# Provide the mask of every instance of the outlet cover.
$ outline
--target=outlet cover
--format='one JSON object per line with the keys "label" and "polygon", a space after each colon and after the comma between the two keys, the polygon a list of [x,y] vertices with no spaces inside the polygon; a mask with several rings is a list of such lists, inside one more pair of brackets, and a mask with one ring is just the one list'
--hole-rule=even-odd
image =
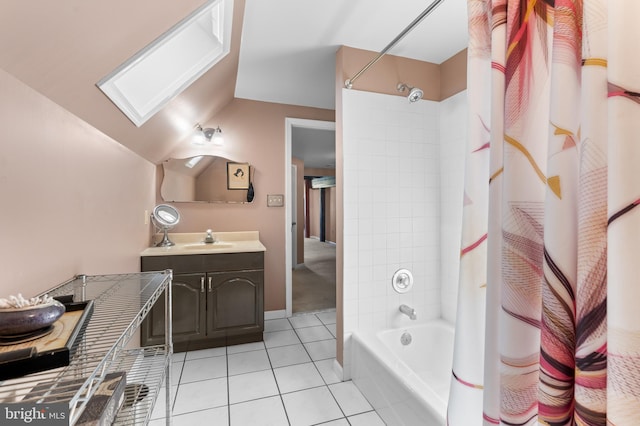
{"label": "outlet cover", "polygon": [[280,207],[284,206],[284,195],[280,194],[271,194],[267,195],[267,206],[270,207]]}

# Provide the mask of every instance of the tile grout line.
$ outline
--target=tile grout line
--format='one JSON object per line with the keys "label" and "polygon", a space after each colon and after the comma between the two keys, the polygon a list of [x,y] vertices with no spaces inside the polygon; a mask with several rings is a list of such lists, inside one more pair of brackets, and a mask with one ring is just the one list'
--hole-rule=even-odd
{"label": "tile grout line", "polygon": [[[328,389],[332,397],[338,406],[340,410],[344,416],[342,417],[346,420],[349,425],[351,425],[351,422],[338,401],[331,389],[330,384],[326,381],[324,377],[319,370],[315,361],[312,360],[314,366],[320,375]],[[365,398],[371,409],[360,413],[353,414],[353,416],[363,414],[370,412],[377,413],[369,401]],[[318,318],[330,334],[333,335],[324,322],[319,318]],[[321,423],[317,425],[325,424],[339,419],[331,420]],[[338,383],[332,383],[332,384],[347,383],[347,382],[341,379]],[[316,317],[318,316],[314,314]]]}
{"label": "tile grout line", "polygon": [[[346,420],[346,416],[344,416],[344,413],[342,409],[331,392],[325,379],[320,372],[315,362],[312,357],[307,348],[301,340],[301,339],[292,323],[291,325],[293,328],[294,332],[300,341],[301,344],[303,348],[309,357],[314,367],[320,376],[324,384],[324,388],[325,386],[329,392],[343,415],[343,416]],[[329,421],[338,420],[340,419],[338,419],[333,419]],[[321,386],[317,386],[319,387],[313,387],[315,388],[323,387]],[[288,318],[289,322],[291,321]],[[348,420],[347,421],[349,424]]]}
{"label": "tile grout line", "polygon": [[289,414],[286,408],[282,394],[280,390],[280,386],[276,377],[275,378],[275,373],[272,361],[271,362],[271,357],[269,354],[268,348],[266,348],[266,343],[265,345],[265,349],[271,370],[274,377],[274,381],[275,381],[278,392],[278,396],[280,399],[286,418],[289,425],[291,425],[291,421],[289,417]]}
{"label": "tile grout line", "polygon": [[[265,350],[269,362],[269,366],[276,385],[277,391],[284,410],[287,421],[291,426],[291,421],[284,402],[283,395],[289,394],[315,388],[327,387],[327,389],[338,406],[345,420],[350,423],[329,387],[328,382],[321,373],[316,362],[325,360],[314,360],[308,350],[297,331],[289,319],[287,320],[299,342],[291,345],[276,346],[268,349],[263,340],[263,347],[258,349],[233,353],[242,353]],[[282,393],[275,374],[275,368],[289,367],[295,365],[305,364],[309,362],[313,363],[315,370],[320,376],[324,384],[319,386],[315,386],[290,392]],[[282,347],[301,345],[310,360],[306,362],[292,364],[280,367],[274,367],[271,357],[268,350]],[[214,355],[194,359],[196,360],[220,357],[224,356],[226,363],[226,373],[227,403],[228,424],[231,425],[231,417],[230,406],[236,404],[231,404],[230,397],[230,377],[231,379],[230,370],[229,356],[234,354],[228,353],[228,347],[225,347],[225,353],[220,355]],[[175,396],[173,398],[172,404],[174,409],[181,386],[185,384],[197,383],[206,380],[198,380],[186,383],[182,383],[182,376],[186,365],[188,352],[186,352],[182,360],[177,382],[178,382]],[[272,395],[235,403],[237,404],[269,398],[276,395]],[[313,314],[320,322],[323,327],[332,335],[326,324],[315,314]],[[314,340],[308,343],[325,340],[335,340],[335,338],[327,339]],[[180,414],[188,414],[206,410],[197,410]],[[298,327],[303,328],[315,327],[313,325],[306,327]],[[248,373],[240,373],[233,376],[235,376]],[[325,423],[339,419],[330,420]],[[285,330],[275,330],[278,331],[287,331]],[[266,371],[266,369],[257,371]]]}
{"label": "tile grout line", "polygon": [[[311,356],[308,352],[307,348],[303,343],[303,347],[312,361],[314,367],[320,376],[324,383],[324,387],[326,387],[329,393],[335,402],[339,409],[342,414],[342,418],[344,418],[350,424],[344,412],[344,411],[335,397],[323,375],[322,375],[315,362]],[[295,334],[300,338],[297,332],[294,327]],[[340,420],[340,418],[336,419],[328,420],[330,421]],[[322,322],[315,314],[313,314],[316,318]],[[321,386],[315,387],[317,388]],[[323,422],[326,423],[328,422]]]}
{"label": "tile grout line", "polygon": [[231,424],[231,412],[230,408],[231,404],[230,399],[230,392],[229,369],[229,355],[228,350],[226,345],[225,347],[225,355],[226,369],[227,375],[226,373],[227,403],[227,424],[230,426]]}

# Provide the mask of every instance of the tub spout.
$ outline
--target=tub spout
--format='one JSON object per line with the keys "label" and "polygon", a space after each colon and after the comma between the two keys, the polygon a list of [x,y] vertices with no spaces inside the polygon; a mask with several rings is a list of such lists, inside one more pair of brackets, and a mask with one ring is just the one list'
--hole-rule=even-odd
{"label": "tub spout", "polygon": [[416,310],[404,304],[403,304],[399,307],[399,311],[404,314],[408,316],[411,320],[415,320],[417,319],[417,315]]}

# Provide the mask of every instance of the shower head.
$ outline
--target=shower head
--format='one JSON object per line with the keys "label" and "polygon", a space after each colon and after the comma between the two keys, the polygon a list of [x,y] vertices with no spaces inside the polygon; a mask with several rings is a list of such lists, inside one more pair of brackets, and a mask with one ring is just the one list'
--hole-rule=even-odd
{"label": "shower head", "polygon": [[423,95],[423,91],[420,89],[416,87],[411,87],[403,83],[399,83],[397,86],[397,90],[401,92],[403,92],[407,90],[409,90],[409,95],[408,93],[407,99],[412,103],[422,99]]}
{"label": "shower head", "polygon": [[421,89],[417,88],[412,88],[409,93],[408,98],[409,102],[415,102],[423,98],[423,92]]}

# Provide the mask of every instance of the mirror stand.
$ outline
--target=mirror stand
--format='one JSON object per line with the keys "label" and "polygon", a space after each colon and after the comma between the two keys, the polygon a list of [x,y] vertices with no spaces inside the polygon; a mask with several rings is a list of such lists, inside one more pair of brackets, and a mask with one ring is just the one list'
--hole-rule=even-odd
{"label": "mirror stand", "polygon": [[163,239],[154,246],[159,247],[167,247],[175,245],[176,244],[169,240],[168,236],[168,232],[169,228],[163,227]]}
{"label": "mirror stand", "polygon": [[180,215],[176,208],[169,205],[161,204],[155,207],[151,215],[151,219],[158,229],[163,230],[163,239],[158,243],[154,245],[157,247],[167,247],[172,246],[175,244],[168,239],[168,231],[174,227],[180,220]]}

